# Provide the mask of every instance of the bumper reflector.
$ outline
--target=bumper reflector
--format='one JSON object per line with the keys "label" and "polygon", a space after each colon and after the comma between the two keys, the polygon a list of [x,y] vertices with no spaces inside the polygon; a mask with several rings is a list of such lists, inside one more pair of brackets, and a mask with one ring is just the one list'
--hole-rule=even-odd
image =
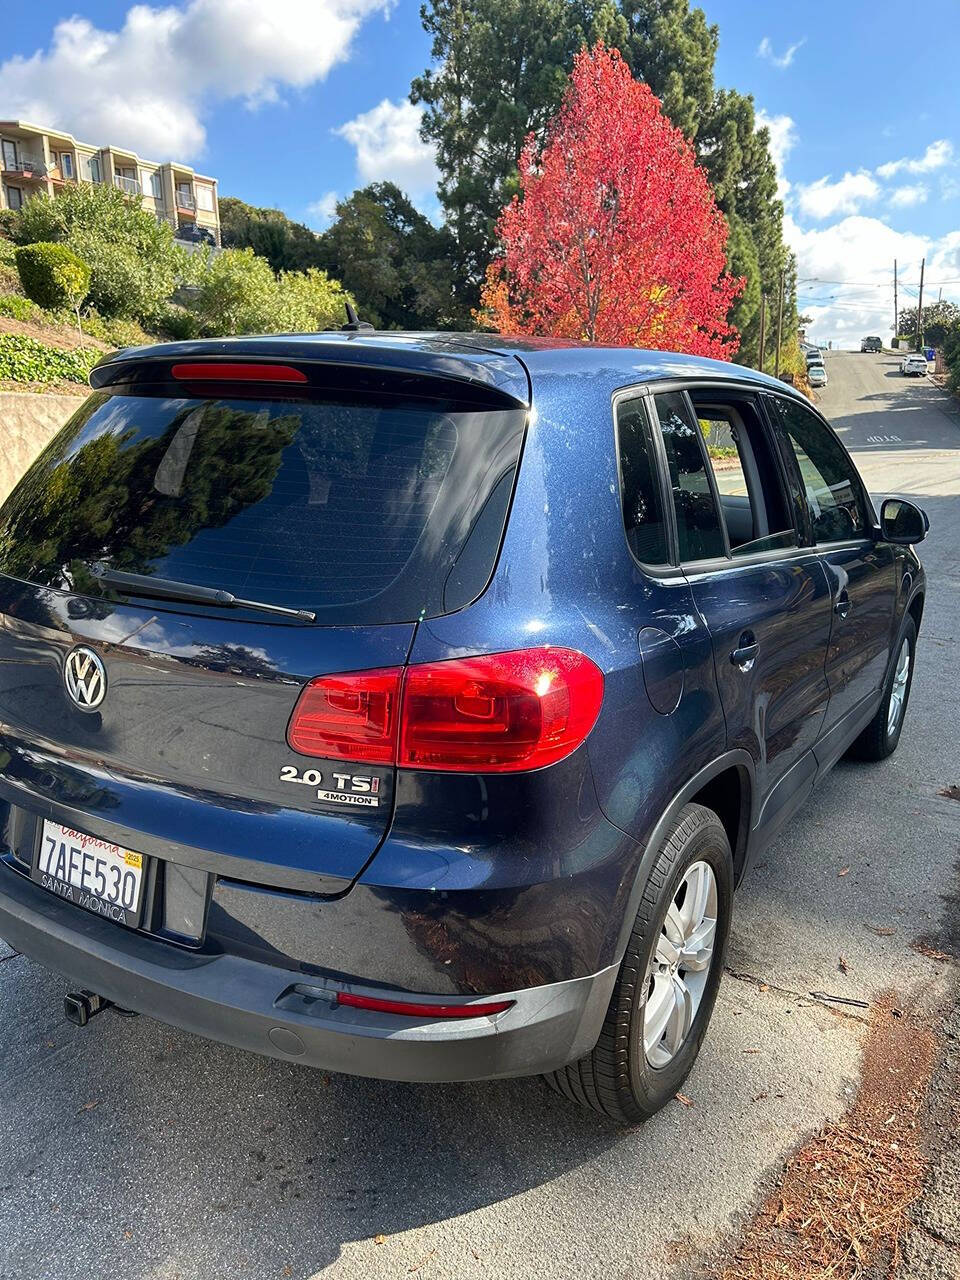
{"label": "bumper reflector", "polygon": [[388,1013],[400,1016],[443,1019],[464,1019],[499,1014],[512,1006],[514,1002],[510,1000],[497,1001],[467,1005],[424,1003],[386,999],[345,992],[337,992],[337,1004],[361,1009]]}

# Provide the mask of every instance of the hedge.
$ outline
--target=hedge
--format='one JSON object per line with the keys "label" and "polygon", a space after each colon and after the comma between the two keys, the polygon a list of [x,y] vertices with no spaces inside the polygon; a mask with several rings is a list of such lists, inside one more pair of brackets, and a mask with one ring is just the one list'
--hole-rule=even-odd
{"label": "hedge", "polygon": [[87,384],[89,371],[101,356],[103,352],[83,349],[69,350],[49,346],[31,337],[16,335],[0,335],[0,380],[47,383],[63,380]]}
{"label": "hedge", "polygon": [[19,247],[15,254],[16,265],[24,291],[29,298],[43,308],[50,310],[78,307],[88,293],[90,286],[90,269],[82,259],[65,245],[49,242],[40,242]]}

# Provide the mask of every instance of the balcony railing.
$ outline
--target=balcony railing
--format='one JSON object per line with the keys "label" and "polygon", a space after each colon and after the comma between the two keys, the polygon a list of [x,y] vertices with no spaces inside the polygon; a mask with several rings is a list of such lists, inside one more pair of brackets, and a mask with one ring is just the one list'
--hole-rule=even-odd
{"label": "balcony railing", "polygon": [[47,176],[47,167],[43,162],[30,159],[21,155],[11,164],[4,157],[3,168],[5,172],[18,174],[30,177],[42,178]]}
{"label": "balcony railing", "polygon": [[194,196],[189,192],[177,189],[175,202],[178,209],[195,210],[196,206],[196,202]]}
{"label": "balcony railing", "polygon": [[128,195],[141,195],[141,188],[139,180],[115,173],[114,178],[114,184]]}

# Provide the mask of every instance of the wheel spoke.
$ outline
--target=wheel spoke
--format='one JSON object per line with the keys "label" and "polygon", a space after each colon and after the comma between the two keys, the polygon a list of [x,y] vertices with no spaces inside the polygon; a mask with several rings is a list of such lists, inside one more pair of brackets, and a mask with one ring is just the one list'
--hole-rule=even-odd
{"label": "wheel spoke", "polygon": [[712,957],[716,931],[716,920],[706,915],[685,943],[680,963],[685,970],[700,971],[709,967]]}
{"label": "wheel spoke", "polygon": [[678,962],[682,953],[681,946],[673,942],[667,935],[665,931],[660,932],[655,950],[655,960],[659,963],[668,967]]}
{"label": "wheel spoke", "polygon": [[647,1001],[644,1013],[644,1045],[648,1055],[656,1048],[662,1038],[675,1007],[672,981],[668,975],[658,973],[654,978],[654,987]]}
{"label": "wheel spoke", "polygon": [[691,993],[682,979],[675,975],[672,981],[671,1000],[672,1005],[666,1028],[666,1045],[671,1055],[675,1055],[681,1046],[692,1024],[693,1018],[693,1002]]}
{"label": "wheel spoke", "polygon": [[686,879],[687,889],[681,915],[684,927],[684,939],[686,940],[702,920],[705,912],[710,885],[710,868],[703,862],[695,864],[690,870]]}

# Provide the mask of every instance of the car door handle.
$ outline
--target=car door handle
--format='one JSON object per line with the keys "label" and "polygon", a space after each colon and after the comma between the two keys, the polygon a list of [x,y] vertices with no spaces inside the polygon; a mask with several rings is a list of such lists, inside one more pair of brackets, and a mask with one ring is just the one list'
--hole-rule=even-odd
{"label": "car door handle", "polygon": [[731,662],[743,672],[750,672],[759,653],[759,645],[752,632],[745,632],[740,636],[738,647],[733,650],[730,655]]}
{"label": "car door handle", "polygon": [[833,608],[836,615],[843,619],[847,617],[851,609],[851,602],[845,589],[835,602]]}

